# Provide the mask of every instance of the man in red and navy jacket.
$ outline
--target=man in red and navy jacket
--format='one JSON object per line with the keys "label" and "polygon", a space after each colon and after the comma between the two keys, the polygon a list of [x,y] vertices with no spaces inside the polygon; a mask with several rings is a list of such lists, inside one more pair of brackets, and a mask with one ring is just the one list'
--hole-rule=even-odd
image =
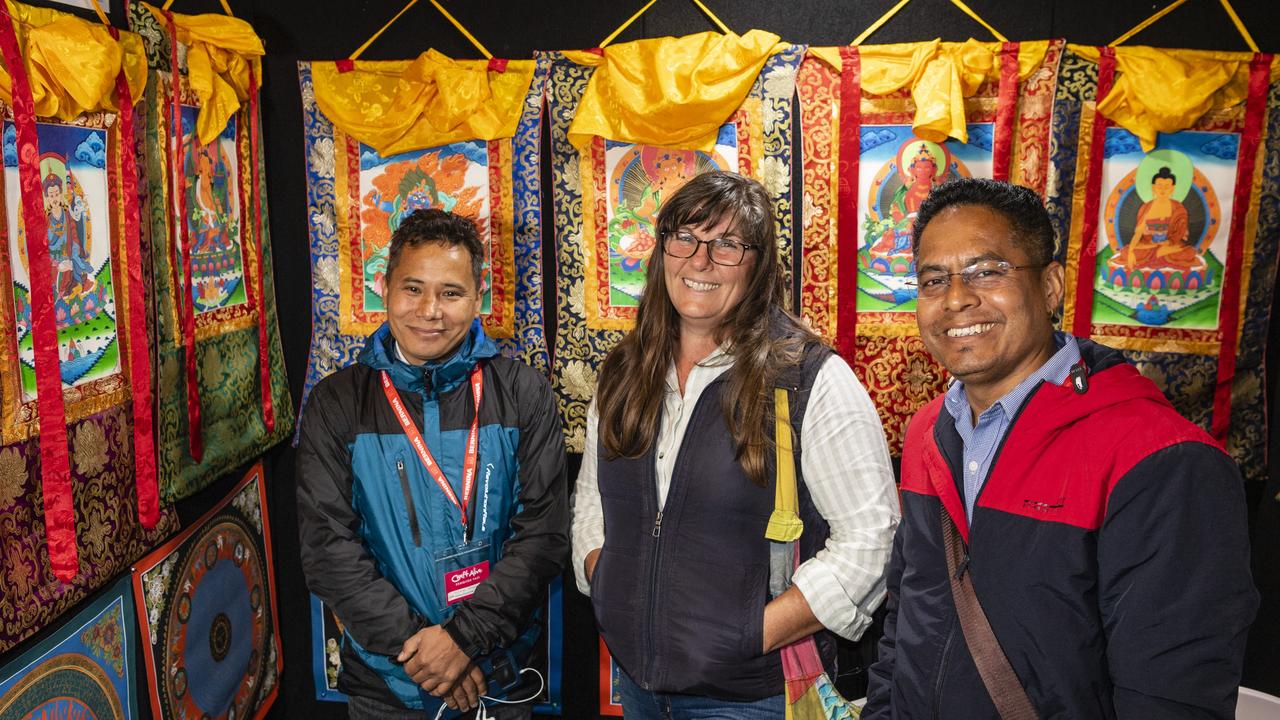
{"label": "man in red and navy jacket", "polygon": [[966,573],[1011,670],[1040,718],[1233,718],[1247,630],[1259,599],[1251,580],[1243,485],[1235,463],[1211,437],[1176,413],[1154,384],[1142,376],[1117,352],[1053,329],[1052,315],[1063,299],[1064,269],[1053,257],[1054,230],[1035,192],[992,180],[963,179],[942,185],[922,205],[913,230],[918,289],[917,317],[922,341],[956,379],[951,388],[916,414],[908,430],[902,465],[902,521],[897,531],[888,580],[888,614],[863,718],[998,718],[999,714],[979,673],[957,616],[944,549],[943,512],[955,523],[965,547],[957,572]]}

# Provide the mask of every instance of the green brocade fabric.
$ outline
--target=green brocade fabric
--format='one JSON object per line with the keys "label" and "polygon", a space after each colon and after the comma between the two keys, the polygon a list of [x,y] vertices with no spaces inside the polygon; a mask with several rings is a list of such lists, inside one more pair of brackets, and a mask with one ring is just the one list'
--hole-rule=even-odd
{"label": "green brocade fabric", "polygon": [[196,318],[195,362],[201,408],[202,457],[198,463],[191,454],[189,412],[181,315],[175,301],[183,279],[180,258],[170,226],[179,211],[168,186],[171,98],[169,35],[153,15],[135,3],[130,19],[133,30],[143,36],[149,67],[148,88],[144,98],[145,114],[146,231],[153,283],[157,386],[156,436],[161,497],[168,502],[188,496],[257,457],[293,432],[294,410],[287,383],[277,321],[260,127],[257,162],[260,185],[264,311],[266,321],[274,429],[268,433],[263,413],[259,363],[259,314],[255,300],[257,266],[252,218],[249,105],[233,115],[221,136],[205,147],[193,146],[193,129],[199,105],[183,74],[181,92],[184,161]]}

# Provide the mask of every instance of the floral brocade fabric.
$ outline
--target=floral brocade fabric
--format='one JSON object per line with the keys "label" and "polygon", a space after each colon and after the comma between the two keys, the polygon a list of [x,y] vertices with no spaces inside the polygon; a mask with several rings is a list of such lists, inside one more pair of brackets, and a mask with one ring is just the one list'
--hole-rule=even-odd
{"label": "floral brocade fabric", "polygon": [[582,452],[585,441],[585,414],[596,387],[598,369],[607,354],[634,324],[635,313],[645,281],[647,260],[658,244],[653,230],[661,202],[695,174],[714,169],[732,170],[760,181],[769,193],[779,240],[778,251],[784,268],[792,267],[794,253],[791,186],[793,106],[796,72],[806,47],[798,45],[779,45],[763,66],[741,107],[720,127],[713,149],[681,149],[637,144],[593,136],[580,152],[570,141],[569,131],[595,68],[575,62],[576,53],[536,53],[537,61],[548,68],[547,101],[551,134],[552,199],[556,234],[556,327],[553,382],[560,403],[569,452]]}
{"label": "floral brocade fabric", "polygon": [[[196,132],[201,103],[187,81],[185,64],[180,65],[180,112],[183,179],[180,192],[169,175],[176,171],[176,161],[166,149],[173,143],[170,36],[154,14],[136,3],[131,7],[130,25],[143,39],[149,67],[148,88],[138,112],[144,113],[146,194],[143,223],[150,258],[150,279],[154,288],[157,392],[156,435],[161,498],[170,501],[185,497],[247,462],[292,433],[294,416],[278,331],[267,209],[265,162],[259,126],[258,157],[251,157],[250,135],[254,122],[248,102],[231,115],[221,133],[211,143],[200,145]],[[181,308],[175,300],[189,296],[194,318],[194,364],[200,408],[200,441],[204,448],[199,461],[191,455],[191,420]],[[259,323],[266,323],[266,353],[274,428],[269,430],[265,419],[260,366]],[[178,192],[184,193],[191,271],[190,286],[186,285],[179,228]],[[251,165],[258,165],[260,218],[255,223]]]}
{"label": "floral brocade fabric", "polygon": [[[333,63],[299,62],[305,144],[308,217],[312,279],[312,341],[303,393],[303,414],[310,390],[318,381],[355,361],[367,337],[386,320],[382,292],[391,236],[406,216],[421,208],[443,208],[473,219],[487,252],[481,274],[481,323],[502,352],[546,373],[550,365],[544,334],[542,260],[542,202],[539,170],[543,95],[546,73],[541,66],[532,69],[532,77],[517,106],[519,116],[513,136],[489,140],[455,140],[439,146],[403,149],[385,157],[343,130],[321,110],[316,95],[327,89],[313,81],[313,73],[333,73]],[[360,86],[362,77],[376,84],[405,69],[406,61],[357,61],[348,72],[351,86]],[[530,61],[509,61],[503,74],[528,78]]]}
{"label": "floral brocade fabric", "polygon": [[68,429],[80,571],[70,583],[62,583],[53,576],[46,549],[38,438],[0,448],[0,537],[6,538],[0,549],[0,652],[6,651],[37,631],[123,571],[148,550],[178,527],[177,515],[165,505],[155,530],[143,530],[138,519],[133,465],[131,415],[127,405],[121,405],[73,424]]}
{"label": "floral brocade fabric", "polygon": [[[1225,445],[1248,481],[1265,482],[1267,430],[1263,367],[1273,299],[1280,228],[1280,84],[1261,67],[1256,99],[1262,116],[1252,177],[1242,177],[1239,172],[1247,145],[1247,101],[1207,111],[1186,129],[1156,135],[1155,148],[1145,151],[1140,137],[1109,120],[1096,134],[1099,69],[1097,49],[1068,47],[1061,64],[1054,111],[1051,162],[1057,173],[1046,203],[1060,240],[1059,256],[1068,269],[1063,328],[1070,330],[1084,307],[1078,296],[1083,287],[1090,296],[1087,321],[1091,339],[1118,349],[1145,375],[1157,384],[1180,413],[1208,431],[1225,420]],[[1085,209],[1095,137],[1101,140],[1101,176],[1095,180],[1098,213],[1089,238]],[[1085,244],[1093,244],[1095,268],[1091,278],[1081,278],[1080,261]],[[1239,324],[1234,354],[1224,331],[1231,313]],[[1247,72],[1252,55],[1232,52],[1227,59]],[[1234,356],[1234,372],[1225,378],[1220,374],[1225,355]],[[1234,271],[1238,295],[1224,287]],[[1217,62],[1188,55],[1188,64]],[[1239,237],[1233,237],[1233,221],[1240,222]],[[1214,393],[1224,381],[1230,393]],[[1183,51],[1138,50],[1175,55]],[[1236,206],[1247,195],[1248,206]],[[1156,197],[1164,187],[1167,198]]]}

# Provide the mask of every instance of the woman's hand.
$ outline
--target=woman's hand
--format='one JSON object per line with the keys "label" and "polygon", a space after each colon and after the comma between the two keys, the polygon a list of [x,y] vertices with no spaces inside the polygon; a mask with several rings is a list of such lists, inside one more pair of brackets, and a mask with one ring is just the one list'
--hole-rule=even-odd
{"label": "woman's hand", "polygon": [[601,550],[598,548],[589,552],[584,559],[584,572],[588,583],[590,584]]}

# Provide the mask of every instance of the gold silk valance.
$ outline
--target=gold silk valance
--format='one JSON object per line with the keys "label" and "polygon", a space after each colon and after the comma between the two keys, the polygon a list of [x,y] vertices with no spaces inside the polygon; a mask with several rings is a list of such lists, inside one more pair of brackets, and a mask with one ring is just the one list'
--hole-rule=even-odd
{"label": "gold silk valance", "polygon": [[187,56],[188,84],[201,102],[196,127],[200,144],[208,144],[221,134],[228,120],[248,101],[251,70],[260,87],[262,82],[261,57],[264,53],[263,43],[248,23],[232,16],[213,14],[188,15],[172,13],[174,28],[169,28],[165,11],[146,3],[142,3],[169,32],[176,32],[178,41],[188,47]]}
{"label": "gold silk valance", "polygon": [[[14,19],[19,44],[30,80],[36,116],[69,121],[87,112],[120,110],[116,92],[116,81],[123,65],[132,98],[140,98],[146,83],[146,59],[140,38],[133,33],[121,32],[117,41],[106,26],[55,10],[34,7],[7,0],[9,12]],[[6,68],[0,67],[0,100],[12,104],[11,78]]]}
{"label": "gold silk valance", "polygon": [[[1114,46],[1117,72],[1112,90],[1098,103],[1098,110],[1109,120],[1137,135],[1146,153],[1154,149],[1158,133],[1172,133],[1189,128],[1208,111],[1235,106],[1243,102],[1248,94],[1249,66],[1253,53],[1172,49],[1160,49],[1142,46]],[[1097,62],[1101,54],[1095,46],[1069,45],[1069,49],[1090,61]],[[1272,62],[1271,81],[1280,78],[1280,64]]]}
{"label": "gold silk valance", "polygon": [[316,104],[337,129],[372,147],[383,156],[470,140],[494,140],[514,136],[535,70],[535,61],[454,60],[434,50],[428,50],[413,61],[355,61],[315,62],[311,64]]}
{"label": "gold silk valance", "polygon": [[743,36],[708,32],[676,38],[647,39],[607,47],[601,55],[580,52],[567,55],[576,63],[596,66],[568,132],[569,141],[579,149],[586,147],[593,135],[632,143],[709,151],[713,149],[719,129],[743,103],[768,58],[786,46],[773,34],[753,29]]}
{"label": "gold silk valance", "polygon": [[[1003,44],[996,42],[981,42],[971,39],[962,43],[934,41],[929,42],[859,46],[861,89],[868,95],[884,95],[909,87],[916,107],[912,130],[923,139],[941,143],[949,137],[965,143],[968,139],[964,99],[973,95],[984,81],[999,81],[1000,72],[999,53]],[[1042,64],[1049,41],[1019,42],[1019,79],[1024,80]],[[812,53],[836,69],[841,68],[840,49],[836,47],[810,48]]]}

